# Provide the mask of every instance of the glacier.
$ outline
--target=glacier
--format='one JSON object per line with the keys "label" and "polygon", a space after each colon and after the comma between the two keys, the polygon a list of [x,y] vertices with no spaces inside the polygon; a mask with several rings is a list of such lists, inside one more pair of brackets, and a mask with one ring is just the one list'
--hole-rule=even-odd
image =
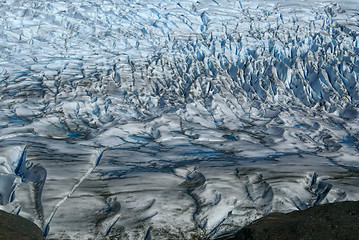
{"label": "glacier", "polygon": [[0,5],[0,182],[0,209],[25,217],[36,223],[48,239],[214,239],[232,232],[273,211],[286,212],[305,209],[319,204],[349,200],[359,200],[359,128],[358,124],[359,98],[359,3],[355,0],[312,0],[283,1],[277,0],[203,0],[193,1],[157,0],[27,1],[1,0]]}

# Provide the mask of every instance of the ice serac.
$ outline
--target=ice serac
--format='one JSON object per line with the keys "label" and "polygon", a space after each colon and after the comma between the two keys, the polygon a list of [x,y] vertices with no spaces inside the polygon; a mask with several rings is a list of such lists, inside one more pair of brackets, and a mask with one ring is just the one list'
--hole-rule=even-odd
{"label": "ice serac", "polygon": [[229,0],[169,1],[98,0],[90,1],[8,0],[0,3],[0,167],[1,209],[27,217],[37,224],[48,238],[65,239],[164,239],[211,239],[231,231],[273,211],[303,210],[323,203],[358,199],[359,145],[358,111],[359,33],[358,2],[350,0],[333,1],[285,1],[269,0],[233,1]]}
{"label": "ice serac", "polygon": [[[36,222],[42,227],[44,219],[42,203],[42,193],[44,185],[46,180],[47,174],[46,170],[42,167],[34,164],[26,160],[26,147],[24,146],[22,147],[11,147],[4,151],[4,154],[1,160],[1,165],[3,166],[1,170],[1,183],[0,181],[1,189],[1,204],[4,205],[8,204],[14,201],[15,195],[16,190],[22,182],[31,184],[33,193],[31,199],[34,204],[34,209],[39,222]],[[19,213],[19,210],[18,210],[12,213]]]}

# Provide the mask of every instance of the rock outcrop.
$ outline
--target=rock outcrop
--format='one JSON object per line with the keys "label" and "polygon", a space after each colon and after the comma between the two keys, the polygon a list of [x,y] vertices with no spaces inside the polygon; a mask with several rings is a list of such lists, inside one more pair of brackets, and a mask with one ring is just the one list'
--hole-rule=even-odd
{"label": "rock outcrop", "polygon": [[335,203],[316,206],[302,211],[296,211],[285,214],[283,213],[272,213],[262,218],[243,228],[233,235],[221,238],[221,240],[273,240],[295,239],[316,240],[354,240],[358,239],[359,233],[359,202],[339,202]]}
{"label": "rock outcrop", "polygon": [[0,210],[0,239],[9,240],[17,239],[18,240],[39,240],[44,239],[41,231],[35,224],[28,220],[22,217],[16,215],[10,214]]}

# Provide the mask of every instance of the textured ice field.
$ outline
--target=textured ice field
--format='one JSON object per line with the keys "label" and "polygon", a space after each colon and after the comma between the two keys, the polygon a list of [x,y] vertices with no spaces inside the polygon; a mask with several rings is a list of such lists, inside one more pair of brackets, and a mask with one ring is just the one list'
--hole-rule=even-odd
{"label": "textured ice field", "polygon": [[359,4],[358,0],[332,1],[258,1],[206,0],[192,1],[156,0],[152,1],[116,0],[103,1],[1,0],[0,8],[0,208],[33,220],[50,239],[212,239],[235,230],[272,211],[287,212],[329,202],[359,199]]}

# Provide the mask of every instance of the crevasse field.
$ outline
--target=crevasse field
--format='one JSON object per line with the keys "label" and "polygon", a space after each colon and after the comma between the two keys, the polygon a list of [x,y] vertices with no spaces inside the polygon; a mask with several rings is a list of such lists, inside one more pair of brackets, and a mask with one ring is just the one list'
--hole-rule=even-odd
{"label": "crevasse field", "polygon": [[274,211],[287,212],[330,202],[359,199],[359,2],[355,0],[330,1],[228,0],[95,0],[91,1],[73,0],[1,0],[0,8],[0,209],[23,216],[35,222],[49,239],[212,239],[234,231],[260,217]]}

